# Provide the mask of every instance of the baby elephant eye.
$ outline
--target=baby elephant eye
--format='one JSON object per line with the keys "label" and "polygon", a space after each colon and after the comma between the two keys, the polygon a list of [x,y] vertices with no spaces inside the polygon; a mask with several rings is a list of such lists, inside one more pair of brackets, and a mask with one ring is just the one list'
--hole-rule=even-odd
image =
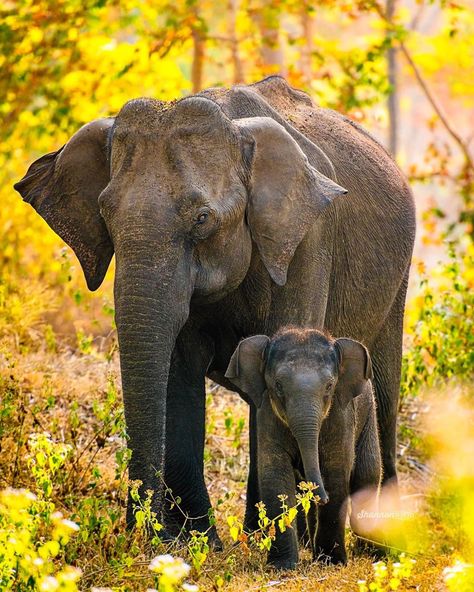
{"label": "baby elephant eye", "polygon": [[197,217],[195,220],[195,222],[198,226],[199,225],[203,224],[207,220],[209,216],[209,212],[201,212]]}
{"label": "baby elephant eye", "polygon": [[275,383],[275,387],[278,394],[281,395],[283,394],[283,388],[281,382],[277,381]]}
{"label": "baby elephant eye", "polygon": [[334,382],[329,380],[325,387],[325,390],[328,395],[331,391],[334,385]]}

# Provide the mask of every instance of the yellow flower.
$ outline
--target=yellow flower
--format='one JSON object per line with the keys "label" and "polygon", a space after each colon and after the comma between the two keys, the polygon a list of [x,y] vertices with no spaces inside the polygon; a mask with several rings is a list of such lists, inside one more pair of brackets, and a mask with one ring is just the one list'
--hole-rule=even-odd
{"label": "yellow flower", "polygon": [[59,589],[59,583],[57,579],[55,577],[51,576],[45,576],[39,583],[39,588],[40,592],[54,592]]}
{"label": "yellow flower", "polygon": [[55,540],[60,540],[64,545],[70,540],[70,536],[75,533],[79,531],[79,526],[74,522],[68,519],[64,519],[62,513],[56,512],[52,515],[53,523],[54,523],[53,538]]}
{"label": "yellow flower", "polygon": [[155,557],[151,562],[149,566],[149,569],[154,572],[161,575],[160,581],[165,584],[178,584],[189,574],[191,567],[180,558],[175,558],[168,554]]}

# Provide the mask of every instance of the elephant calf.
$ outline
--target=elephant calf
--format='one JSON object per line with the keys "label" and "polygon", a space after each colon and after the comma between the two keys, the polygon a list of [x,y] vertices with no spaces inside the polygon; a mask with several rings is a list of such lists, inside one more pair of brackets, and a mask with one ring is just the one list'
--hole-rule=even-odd
{"label": "elephant calf", "polygon": [[[372,368],[368,351],[361,343],[347,338],[335,339],[314,329],[284,328],[271,339],[263,334],[241,340],[231,359],[225,376],[252,399],[257,408],[257,447],[259,496],[266,506],[269,517],[273,518],[281,513],[279,494],[287,495],[289,504],[294,506],[297,482],[303,480],[315,483],[320,507],[312,507],[307,519],[314,560],[321,556],[334,563],[346,563],[344,535],[349,495],[352,499],[351,526],[359,534],[368,534],[364,528],[363,511],[372,511],[376,502],[382,472],[375,403],[371,384]],[[278,532],[269,554],[268,563],[283,569],[295,568],[298,558],[298,545],[296,529],[291,528],[282,533]]]}

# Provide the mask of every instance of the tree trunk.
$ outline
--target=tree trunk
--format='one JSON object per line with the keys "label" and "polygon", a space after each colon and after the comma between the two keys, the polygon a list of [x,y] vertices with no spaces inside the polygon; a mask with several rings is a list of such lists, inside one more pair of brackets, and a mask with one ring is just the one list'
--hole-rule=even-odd
{"label": "tree trunk", "polygon": [[192,26],[193,52],[192,67],[191,76],[193,93],[199,92],[203,87],[203,70],[205,54],[205,30],[204,23],[200,15],[198,6],[196,5],[194,9],[194,22]]}
{"label": "tree trunk", "polygon": [[243,64],[240,56],[238,39],[236,29],[237,16],[239,5],[239,0],[229,0],[228,5],[228,12],[229,18],[228,31],[232,63],[233,67],[233,84],[244,83],[244,77]]}
{"label": "tree trunk", "polygon": [[[388,79],[391,89],[388,99],[388,114],[389,122],[388,139],[389,149],[393,157],[396,159],[398,151],[399,137],[398,139],[399,111],[398,82],[398,71],[397,48],[392,45],[387,52],[387,65]],[[396,8],[396,0],[387,0],[386,5],[386,11],[387,19],[391,24]]]}
{"label": "tree trunk", "polygon": [[285,77],[286,71],[284,64],[284,59],[280,36],[280,11],[279,4],[274,0],[266,4],[264,4],[257,9],[253,10],[251,15],[260,33],[261,40],[260,49],[260,64],[263,74],[279,74]]}
{"label": "tree trunk", "polygon": [[301,6],[301,10],[300,14],[302,31],[305,42],[301,51],[301,69],[305,85],[309,86],[312,79],[312,63],[313,41],[314,20],[312,14],[309,9],[309,5],[307,1],[303,1]]}

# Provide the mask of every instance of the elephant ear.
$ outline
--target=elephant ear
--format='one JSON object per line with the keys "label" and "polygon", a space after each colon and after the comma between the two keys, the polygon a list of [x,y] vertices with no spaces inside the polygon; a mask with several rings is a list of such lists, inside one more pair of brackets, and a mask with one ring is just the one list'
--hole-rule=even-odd
{"label": "elephant ear", "polygon": [[274,282],[281,286],[286,283],[288,268],[297,247],[323,210],[337,197],[347,193],[346,190],[316,170],[309,162],[305,154],[284,127],[268,116],[233,120],[235,125],[239,127],[243,136],[244,148],[244,158],[251,161],[251,169],[249,185],[250,200],[247,214],[252,237],[258,248],[264,264]]}
{"label": "elephant ear", "polygon": [[44,219],[48,224],[75,252],[82,266],[89,289],[96,290],[102,282],[113,254],[113,245],[99,210],[98,197],[110,180],[109,164],[107,153],[107,137],[114,119],[108,118],[94,121],[84,126],[60,150],[45,155],[31,165],[23,179],[13,186],[21,195]]}
{"label": "elephant ear", "polygon": [[371,361],[369,353],[366,347],[359,342],[348,338],[340,338],[335,341],[334,344],[338,357],[339,367],[339,377],[336,387],[336,391],[342,396],[343,400],[347,402],[351,399],[363,393],[366,387],[367,381],[373,379],[373,374]]}
{"label": "elephant ear", "polygon": [[237,388],[249,396],[257,407],[261,406],[266,385],[264,375],[264,356],[265,350],[270,340],[266,335],[255,335],[241,341],[234,352],[231,358],[227,369],[225,375]]}

